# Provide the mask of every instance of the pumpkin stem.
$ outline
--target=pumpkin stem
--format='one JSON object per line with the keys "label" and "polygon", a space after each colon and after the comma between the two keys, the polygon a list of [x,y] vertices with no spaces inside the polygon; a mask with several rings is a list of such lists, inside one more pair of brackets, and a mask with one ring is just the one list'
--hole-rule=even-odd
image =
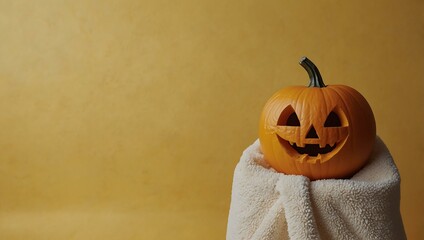
{"label": "pumpkin stem", "polygon": [[317,87],[322,88],[327,86],[325,85],[318,69],[311,60],[310,60],[306,57],[302,57],[299,63],[300,63],[301,66],[307,71],[310,78],[310,82],[308,86],[309,87]]}

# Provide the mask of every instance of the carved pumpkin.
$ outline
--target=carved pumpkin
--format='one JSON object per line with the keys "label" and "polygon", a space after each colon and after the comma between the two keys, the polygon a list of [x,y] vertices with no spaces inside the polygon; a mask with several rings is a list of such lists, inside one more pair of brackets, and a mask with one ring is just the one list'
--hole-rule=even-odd
{"label": "carved pumpkin", "polygon": [[279,172],[287,174],[303,175],[308,177],[312,180],[328,178],[346,178],[351,176],[364,166],[372,150],[376,135],[375,121],[371,108],[363,96],[351,87],[340,85],[325,85],[317,68],[310,60],[305,57],[299,62],[308,73],[310,78],[310,83],[308,87],[302,86],[293,86],[282,89],[276,93],[269,99],[264,108],[260,120],[259,137],[262,151],[267,162]]}

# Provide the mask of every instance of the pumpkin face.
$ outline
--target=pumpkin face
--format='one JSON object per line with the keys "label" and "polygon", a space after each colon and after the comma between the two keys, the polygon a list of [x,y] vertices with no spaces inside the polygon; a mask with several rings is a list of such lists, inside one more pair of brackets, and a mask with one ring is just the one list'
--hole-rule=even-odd
{"label": "pumpkin face", "polygon": [[342,178],[349,177],[364,166],[372,150],[376,134],[374,117],[371,108],[363,96],[351,87],[340,85],[333,85],[325,86],[317,69],[309,59],[304,58],[301,63],[308,72],[311,78],[310,87],[297,86],[285,88],[279,91],[270,98],[266,104],[261,115],[259,134],[261,149],[267,162],[277,171],[288,174],[304,175],[313,180],[327,178]]}
{"label": "pumpkin face", "polygon": [[[275,128],[275,132],[281,146],[292,159],[301,163],[305,162],[310,163],[324,163],[333,157],[343,146],[346,141],[348,134],[348,122],[343,110],[338,106],[331,106],[327,107],[325,98],[320,100],[315,106],[298,102],[295,105],[295,109],[290,103],[282,112],[278,120]],[[309,115],[314,112],[314,107],[318,107],[324,109],[323,113],[318,114],[313,118],[304,117]],[[296,110],[301,117],[302,121],[300,121]],[[316,97],[320,98],[324,95],[320,94]]]}

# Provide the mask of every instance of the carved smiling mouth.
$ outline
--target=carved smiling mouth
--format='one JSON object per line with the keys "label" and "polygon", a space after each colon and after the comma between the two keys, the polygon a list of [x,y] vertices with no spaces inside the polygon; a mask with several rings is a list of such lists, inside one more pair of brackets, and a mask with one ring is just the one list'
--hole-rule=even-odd
{"label": "carved smiling mouth", "polygon": [[299,154],[302,155],[307,155],[310,157],[317,157],[320,155],[326,154],[332,152],[337,147],[340,142],[335,143],[331,144],[333,145],[327,144],[323,147],[320,146],[320,144],[305,144],[304,147],[299,146],[294,142],[288,141],[284,139],[279,136],[277,136],[279,142],[287,147],[289,146]]}
{"label": "carved smiling mouth", "polygon": [[317,154],[325,154],[330,152],[336,148],[337,144],[335,144],[332,146],[331,147],[328,143],[325,147],[321,148],[319,144],[305,144],[305,147],[300,147],[295,144],[297,143],[291,143],[287,141],[288,144],[295,150],[300,154],[307,154],[307,155],[315,157],[319,155]]}

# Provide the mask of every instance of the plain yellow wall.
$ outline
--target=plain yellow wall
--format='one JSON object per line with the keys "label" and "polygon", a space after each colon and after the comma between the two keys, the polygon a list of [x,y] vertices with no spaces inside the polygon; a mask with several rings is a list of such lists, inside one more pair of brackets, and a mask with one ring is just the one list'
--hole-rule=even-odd
{"label": "plain yellow wall", "polygon": [[0,239],[224,239],[229,206],[233,170],[243,150],[257,138],[258,118],[265,101],[277,90],[288,85],[307,85],[308,75],[298,64],[299,57],[306,55],[318,65],[327,84],[344,84],[354,87],[367,98],[375,113],[378,133],[390,148],[402,176],[402,214],[409,239],[424,239],[424,185],[421,180],[424,170],[424,69],[424,6],[422,1],[364,1],[202,0],[165,1],[161,0],[71,1],[29,1],[8,0],[0,3]]}

